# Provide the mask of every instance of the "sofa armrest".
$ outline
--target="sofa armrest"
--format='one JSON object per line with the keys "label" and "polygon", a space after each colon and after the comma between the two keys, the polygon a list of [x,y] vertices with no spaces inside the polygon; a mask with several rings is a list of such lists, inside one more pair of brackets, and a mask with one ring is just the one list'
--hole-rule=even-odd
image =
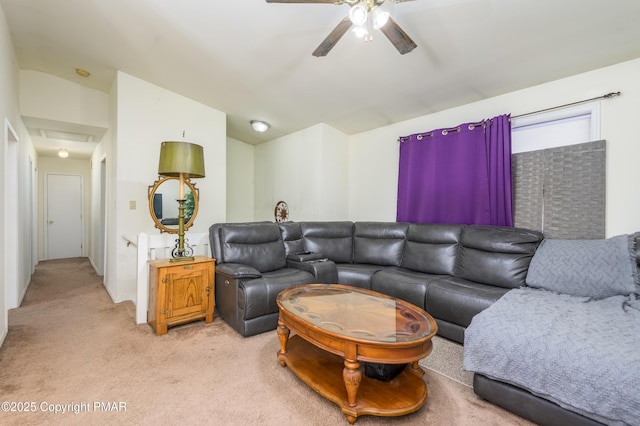
{"label": "sofa armrest", "polygon": [[332,284],[338,283],[338,278],[337,269],[335,263],[325,258],[317,259],[305,261],[287,260],[287,267],[303,270],[311,273],[315,278],[317,283]]}
{"label": "sofa armrest", "polygon": [[311,252],[300,252],[298,253],[294,253],[287,255],[287,260],[290,260],[298,262],[303,262],[326,259],[326,257],[319,253]]}
{"label": "sofa armrest", "polygon": [[224,263],[216,265],[216,272],[218,272],[229,276],[233,278],[258,278],[263,275],[256,269],[248,265],[237,263]]}

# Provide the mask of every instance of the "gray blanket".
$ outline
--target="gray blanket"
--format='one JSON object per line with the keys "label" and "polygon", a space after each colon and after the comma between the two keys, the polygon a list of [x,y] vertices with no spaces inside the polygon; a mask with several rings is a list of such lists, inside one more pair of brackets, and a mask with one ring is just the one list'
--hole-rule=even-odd
{"label": "gray blanket", "polygon": [[640,301],[633,296],[615,296],[599,300],[558,294],[545,290],[525,288],[510,291],[490,307],[474,317],[470,326],[466,329],[464,347],[464,369],[529,390],[534,394],[554,402],[563,407],[606,424],[617,425],[640,425]]}

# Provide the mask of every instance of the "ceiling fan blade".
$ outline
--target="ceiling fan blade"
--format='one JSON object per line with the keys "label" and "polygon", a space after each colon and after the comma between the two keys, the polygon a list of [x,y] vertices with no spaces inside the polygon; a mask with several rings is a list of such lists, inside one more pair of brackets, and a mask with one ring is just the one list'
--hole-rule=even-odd
{"label": "ceiling fan blade", "polygon": [[345,17],[323,41],[316,49],[313,53],[313,56],[319,57],[326,56],[329,52],[342,37],[351,27],[352,23],[348,17]]}
{"label": "ceiling fan blade", "polygon": [[344,3],[345,0],[266,0],[267,3],[310,3],[331,4],[335,4],[339,5]]}
{"label": "ceiling fan blade", "polygon": [[418,46],[414,42],[400,27],[392,18],[389,18],[387,24],[380,28],[383,33],[391,42],[402,55],[406,54]]}

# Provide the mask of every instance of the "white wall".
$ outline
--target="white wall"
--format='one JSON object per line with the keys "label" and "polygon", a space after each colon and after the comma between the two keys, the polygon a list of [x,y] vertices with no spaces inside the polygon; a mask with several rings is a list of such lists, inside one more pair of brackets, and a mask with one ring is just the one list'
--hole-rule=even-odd
{"label": "white wall", "polygon": [[17,265],[15,276],[17,280],[14,286],[8,288],[7,296],[8,308],[12,309],[20,306],[29,285],[31,276],[37,263],[37,230],[35,206],[37,205],[37,178],[36,171],[39,164],[37,154],[27,131],[23,124],[22,120],[18,117],[16,130],[19,136],[16,170],[18,174],[16,201],[17,207],[17,222],[9,225],[16,228],[15,233],[17,240],[17,253],[16,257]]}
{"label": "white wall", "polygon": [[287,202],[291,221],[327,220],[345,220],[347,216],[348,174],[348,136],[325,124],[318,124],[310,128],[255,146],[255,220],[264,220],[273,221],[275,204],[281,200]]}
{"label": "white wall", "polygon": [[[4,207],[9,201],[5,188],[6,182],[5,172],[7,161],[8,149],[4,134],[5,118],[14,119],[17,115],[17,91],[16,79],[17,69],[9,32],[3,10],[0,6],[0,92],[4,95],[0,96],[0,123],[2,127],[0,143],[0,165],[2,165],[2,173],[0,173],[0,201]],[[4,208],[0,212],[0,269],[3,273],[0,273],[0,345],[4,340],[8,331],[8,310],[6,298],[7,284],[6,274],[7,266],[5,255],[7,239],[5,234],[6,220]]]}
{"label": "white wall", "polygon": [[227,138],[227,160],[226,164],[227,176],[227,189],[226,222],[248,222],[253,221],[254,213],[254,154],[255,150],[254,146],[232,138]]}
{"label": "white wall", "polygon": [[[107,158],[105,150],[112,137],[112,133],[109,128],[102,139],[102,142],[95,149],[89,161],[90,167],[90,180],[89,184],[91,192],[91,197],[89,201],[89,212],[88,221],[89,230],[88,235],[89,239],[88,252],[89,259],[97,274],[103,277],[105,265],[107,216],[106,211],[107,207],[106,192],[107,181],[106,176],[108,172],[106,165]],[[103,163],[105,168],[105,177],[102,170]],[[103,190],[105,199],[103,201]]]}
{"label": "white wall", "polygon": [[349,219],[354,220],[374,220],[395,221],[398,172],[398,137],[437,128],[453,126],[465,122],[475,121],[506,113],[516,115],[603,95],[610,92],[621,91],[623,96],[601,101],[601,139],[607,139],[607,187],[606,232],[607,236],[640,231],[640,199],[637,195],[637,175],[640,146],[636,120],[640,113],[640,59],[631,61],[593,71],[425,116],[351,136],[349,140]]}
{"label": "white wall", "polygon": [[8,309],[17,306],[20,302],[26,290],[34,264],[32,253],[33,242],[30,216],[21,214],[30,208],[32,189],[28,188],[33,185],[33,171],[37,164],[34,148],[19,115],[18,90],[18,68],[4,12],[0,6],[0,168],[0,203],[3,207],[0,213],[0,345],[4,340],[8,331]]}
{"label": "white wall", "polygon": [[[161,141],[181,141],[185,131],[185,141],[202,145],[204,149],[206,178],[193,180],[200,192],[200,200],[198,214],[190,232],[207,232],[210,225],[215,222],[224,222],[226,214],[226,114],[202,104],[124,73],[118,71],[115,97],[117,116],[114,131],[115,148],[107,149],[107,164],[111,173],[108,178],[109,208],[115,215],[113,222],[108,222],[109,238],[116,238],[107,242],[115,251],[115,258],[108,259],[106,285],[114,301],[135,300],[136,292],[136,263],[135,248],[126,246],[124,235],[134,236],[141,232],[157,234],[148,209],[148,189],[158,177],[157,172]],[[130,202],[135,202],[136,208],[130,209]]]}
{"label": "white wall", "polygon": [[20,75],[20,108],[22,116],[103,128],[108,127],[108,107],[107,94],[49,74],[30,70],[21,70]]}

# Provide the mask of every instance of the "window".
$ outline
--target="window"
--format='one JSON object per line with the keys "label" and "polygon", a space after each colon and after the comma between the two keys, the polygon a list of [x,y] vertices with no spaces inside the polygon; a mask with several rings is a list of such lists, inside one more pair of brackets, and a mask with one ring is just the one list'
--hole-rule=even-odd
{"label": "window", "polygon": [[599,140],[600,136],[599,120],[600,112],[599,103],[590,103],[579,106],[536,115],[512,119],[512,154],[520,153]]}

